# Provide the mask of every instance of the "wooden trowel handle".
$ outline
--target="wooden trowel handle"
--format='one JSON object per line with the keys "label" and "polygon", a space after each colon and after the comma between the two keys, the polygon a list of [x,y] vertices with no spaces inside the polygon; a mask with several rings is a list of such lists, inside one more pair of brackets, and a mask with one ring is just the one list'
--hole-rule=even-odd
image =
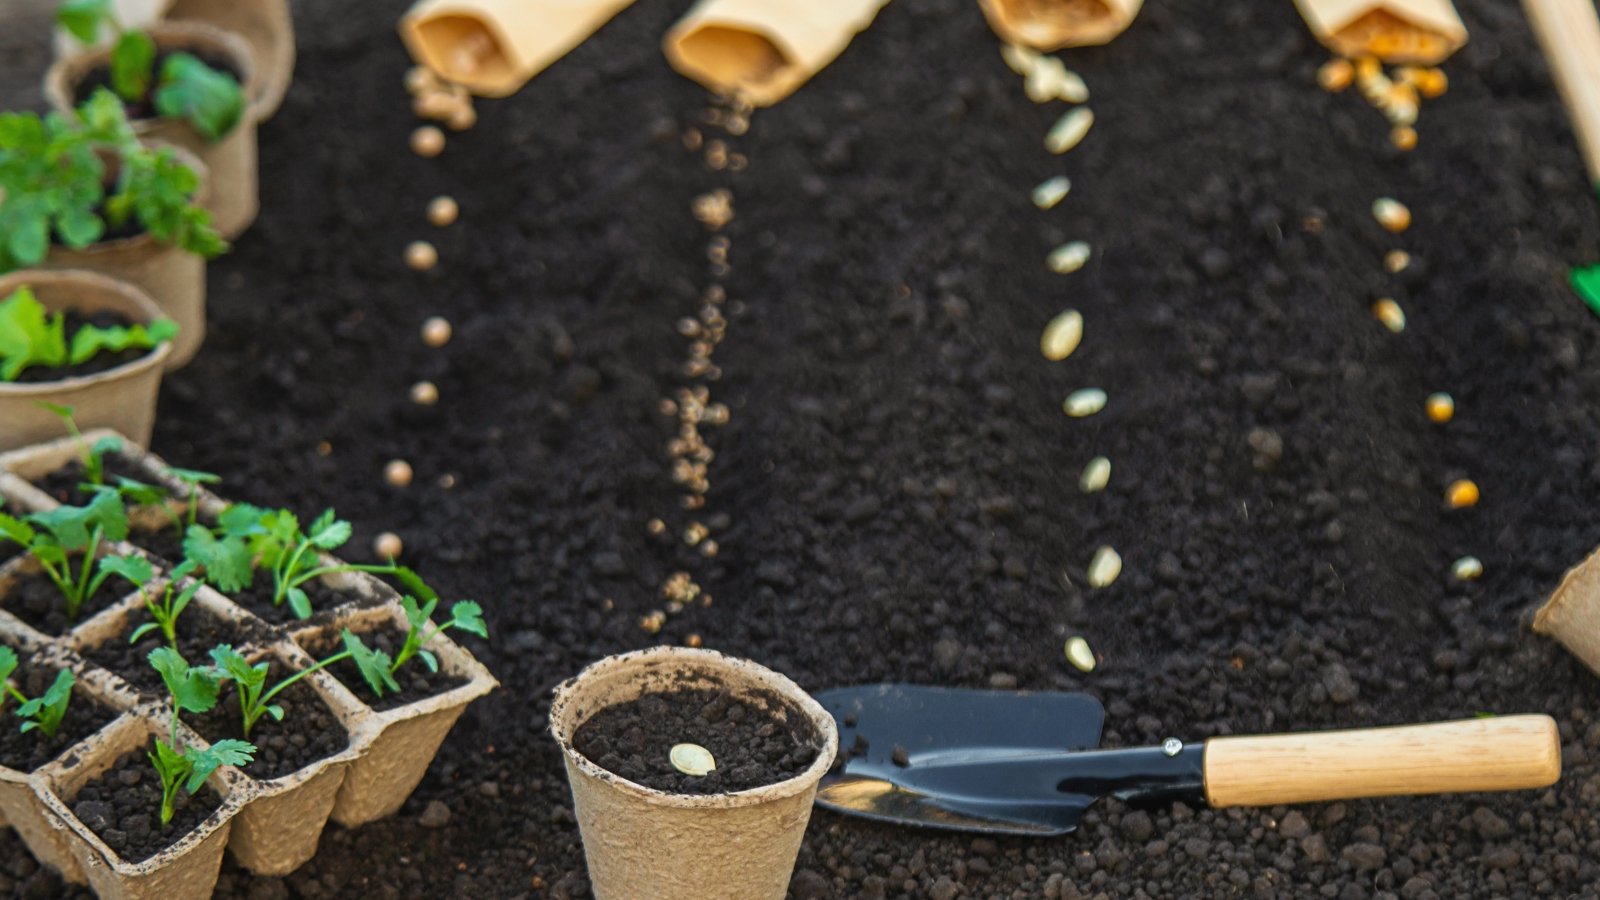
{"label": "wooden trowel handle", "polygon": [[1577,133],[1592,183],[1600,184],[1600,19],[1591,0],[1523,0],[1527,15],[1542,46],[1553,76],[1564,100],[1574,129]]}
{"label": "wooden trowel handle", "polygon": [[1528,789],[1549,786],[1559,778],[1561,767],[1560,741],[1556,723],[1545,715],[1517,715],[1431,724],[1328,732],[1210,739],[1204,746],[1204,783],[1207,799],[1212,807],[1279,805],[1369,797]]}

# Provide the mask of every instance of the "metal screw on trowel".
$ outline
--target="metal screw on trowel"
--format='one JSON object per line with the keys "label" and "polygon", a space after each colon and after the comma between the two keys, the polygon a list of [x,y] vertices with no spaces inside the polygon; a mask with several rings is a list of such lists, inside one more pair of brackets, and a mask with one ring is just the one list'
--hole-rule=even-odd
{"label": "metal screw on trowel", "polygon": [[1170,757],[1174,757],[1178,755],[1182,749],[1183,745],[1179,739],[1175,738],[1168,738],[1163,743],[1161,748],[1164,754]]}

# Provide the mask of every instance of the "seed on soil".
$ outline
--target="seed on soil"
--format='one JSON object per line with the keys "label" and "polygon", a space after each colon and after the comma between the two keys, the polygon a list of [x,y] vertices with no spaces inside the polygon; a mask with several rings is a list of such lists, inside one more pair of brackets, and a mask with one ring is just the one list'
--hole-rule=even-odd
{"label": "seed on soil", "polygon": [[397,559],[403,553],[403,542],[399,536],[391,532],[380,533],[374,540],[373,545],[374,552],[379,558],[389,560]]}
{"label": "seed on soil", "polygon": [[441,317],[429,317],[422,325],[421,334],[423,342],[430,348],[441,348],[451,340],[453,330],[449,321]]}
{"label": "seed on soil", "polygon": [[1318,84],[1326,91],[1337,93],[1347,89],[1354,79],[1355,69],[1348,59],[1336,58],[1330,60],[1319,68],[1317,75]]}
{"label": "seed on soil", "polygon": [[1063,409],[1066,414],[1075,418],[1080,418],[1094,415],[1103,409],[1107,402],[1108,397],[1104,390],[1096,388],[1085,388],[1073,392],[1064,400]]}
{"label": "seed on soil", "polygon": [[715,759],[709,751],[700,745],[689,743],[681,743],[673,746],[668,754],[673,767],[684,774],[698,777],[706,775],[716,769]]}
{"label": "seed on soil", "polygon": [[424,66],[414,66],[407,71],[405,78],[405,85],[408,93],[415,95],[431,91],[436,91],[442,86],[439,80],[432,70]]}
{"label": "seed on soil", "polygon": [[448,196],[440,196],[431,201],[427,209],[427,219],[433,226],[444,227],[451,225],[457,220],[459,213],[459,206],[456,200]]}
{"label": "seed on soil", "polygon": [[414,153],[423,158],[435,158],[443,152],[445,145],[445,135],[439,128],[430,125],[417,128],[411,135],[410,146]]}
{"label": "seed on soil", "polygon": [[1416,129],[1410,125],[1398,125],[1390,132],[1390,141],[1393,146],[1402,151],[1411,151],[1417,146],[1419,138]]}
{"label": "seed on soil", "polygon": [[1047,180],[1035,187],[1032,193],[1032,203],[1041,210],[1050,210],[1070,193],[1071,183],[1067,177],[1058,175]]}
{"label": "seed on soil", "polygon": [[719,551],[720,547],[717,541],[708,539],[702,542],[698,548],[703,556],[710,557],[715,557]]}
{"label": "seed on soil", "polygon": [[1387,197],[1381,197],[1372,204],[1372,214],[1381,226],[1393,233],[1399,233],[1405,231],[1412,224],[1412,216],[1410,210],[1400,201]]}
{"label": "seed on soil", "polygon": [[1088,567],[1087,576],[1091,586],[1097,588],[1107,587],[1116,581],[1122,570],[1122,558],[1111,546],[1101,546],[1095,553]]}
{"label": "seed on soil", "polygon": [[478,115],[472,103],[468,101],[457,104],[449,113],[445,121],[447,125],[451,130],[459,132],[471,129],[478,122]]}
{"label": "seed on soil", "polygon": [[1428,396],[1425,405],[1427,416],[1433,422],[1439,424],[1447,423],[1452,420],[1455,409],[1455,402],[1449,393],[1437,392]]}
{"label": "seed on soil", "polygon": [[1072,665],[1085,673],[1093,671],[1096,665],[1096,658],[1087,641],[1082,636],[1074,636],[1066,642],[1064,648],[1065,656]]}
{"label": "seed on soil", "polygon": [[1069,309],[1059,314],[1050,321],[1041,334],[1040,347],[1044,356],[1051,361],[1059,361],[1067,359],[1079,346],[1083,332],[1083,317],[1078,311]]}
{"label": "seed on soil", "polygon": [[1088,133],[1094,123],[1094,115],[1090,107],[1080,106],[1066,113],[1050,130],[1045,139],[1045,145],[1048,151],[1055,154],[1062,154],[1072,149],[1080,143]]}
{"label": "seed on soil", "polygon": [[424,406],[431,406],[437,404],[439,397],[437,387],[430,381],[420,381],[413,385],[410,391],[410,398],[413,403]]}
{"label": "seed on soil", "polygon": [[1383,262],[1385,270],[1391,274],[1397,274],[1410,266],[1411,258],[1410,254],[1403,250],[1392,250],[1385,254]]}
{"label": "seed on soil", "polygon": [[1477,485],[1469,479],[1461,479],[1452,483],[1447,489],[1446,498],[1447,505],[1452,509],[1461,509],[1475,506],[1480,501],[1480,491]]}
{"label": "seed on soil", "polygon": [[640,627],[649,634],[654,634],[659,633],[665,622],[666,617],[664,612],[657,610],[649,613],[640,619]]}
{"label": "seed on soil", "polygon": [[1069,274],[1082,268],[1090,258],[1092,252],[1089,243],[1082,241],[1073,241],[1058,247],[1052,251],[1047,260],[1047,264],[1051,270],[1059,274]]}
{"label": "seed on soil", "polygon": [[1423,71],[1421,75],[1417,80],[1417,87],[1422,96],[1429,99],[1437,98],[1447,92],[1449,80],[1445,72],[1438,68],[1431,68]]}
{"label": "seed on soil", "polygon": [[415,241],[408,245],[405,252],[405,261],[408,266],[415,271],[427,271],[433,269],[437,264],[439,259],[437,250],[432,244],[425,241]]}
{"label": "seed on soil", "polygon": [[1088,88],[1081,77],[1067,69],[1057,56],[1040,56],[1026,76],[1024,88],[1029,99],[1037,103],[1043,103],[1058,99],[1072,103],[1082,103],[1088,99]]}
{"label": "seed on soil", "polygon": [[690,648],[700,648],[703,643],[702,637],[697,633],[691,633],[685,637],[684,644]]}
{"label": "seed on soil", "polygon": [[412,483],[414,474],[411,465],[404,460],[396,459],[386,464],[384,471],[384,479],[390,485],[396,487],[407,487]]}
{"label": "seed on soil", "polygon": [[1373,304],[1372,311],[1375,317],[1390,331],[1397,334],[1403,332],[1406,326],[1406,318],[1404,312],[1397,302],[1390,298],[1381,298]]}
{"label": "seed on soil", "polygon": [[1477,580],[1483,573],[1483,565],[1477,557],[1468,555],[1461,557],[1454,562],[1451,567],[1452,576],[1457,580],[1466,581]]}
{"label": "seed on soil", "polygon": [[714,231],[719,230],[728,224],[734,217],[732,202],[733,196],[731,192],[723,187],[695,198],[692,205],[692,212],[695,218],[710,230]]}
{"label": "seed on soil", "polygon": [[1086,465],[1081,474],[1079,484],[1080,490],[1085,493],[1094,493],[1106,489],[1111,473],[1111,462],[1107,457],[1097,456]]}
{"label": "seed on soil", "polygon": [[685,543],[691,546],[697,545],[708,537],[709,531],[701,522],[692,522],[685,529],[683,535],[683,539]]}
{"label": "seed on soil", "polygon": [[1037,51],[1021,45],[1011,44],[1004,44],[1001,48],[1001,55],[1005,62],[1017,75],[1028,76],[1042,55]]}
{"label": "seed on soil", "polygon": [[650,519],[646,524],[647,533],[653,536],[658,536],[665,533],[666,527],[664,521],[658,518]]}

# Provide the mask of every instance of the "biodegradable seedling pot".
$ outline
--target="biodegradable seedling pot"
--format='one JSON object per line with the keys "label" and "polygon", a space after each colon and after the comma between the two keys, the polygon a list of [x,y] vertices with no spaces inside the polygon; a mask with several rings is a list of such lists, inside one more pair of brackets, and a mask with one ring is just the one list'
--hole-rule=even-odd
{"label": "biodegradable seedling pot", "polygon": [[399,32],[413,58],[446,81],[463,86],[479,96],[506,97],[587,38],[634,0],[421,0],[400,20]]}
{"label": "biodegradable seedling pot", "polygon": [[1532,626],[1534,631],[1553,637],[1593,671],[1600,676],[1600,548],[1596,550],[1567,572],[1547,601],[1537,612]]}
{"label": "biodegradable seedling pot", "polygon": [[[551,729],[563,752],[593,890],[598,900],[783,900],[811,812],[818,781],[834,762],[838,737],[833,718],[788,678],[751,662],[709,651],[664,647],[603,659],[557,688],[550,715]],[[576,751],[572,740],[580,727],[601,709],[651,693],[694,687],[719,687],[744,696],[771,691],[805,712],[822,740],[817,759],[804,774],[773,785],[738,792],[698,796],[666,793],[641,786],[599,767]]]}
{"label": "biodegradable seedling pot", "polygon": [[1005,41],[1045,51],[1052,51],[1070,47],[1106,44],[1125,31],[1141,9],[1144,0],[979,0],[979,4],[994,31]]}
{"label": "biodegradable seedling pot", "polygon": [[760,108],[783,100],[841,54],[855,36],[869,25],[888,0],[702,0],[668,32],[662,48],[674,69],[715,92],[738,95]]}
{"label": "biodegradable seedling pot", "polygon": [[1332,51],[1348,57],[1374,56],[1387,63],[1434,65],[1443,61],[1466,43],[1468,36],[1465,26],[1450,0],[1295,0],[1297,7],[1315,36]]}
{"label": "biodegradable seedling pot", "polygon": [[[202,204],[212,212],[214,228],[227,240],[240,235],[255,219],[259,211],[257,123],[249,105],[233,130],[215,142],[207,140],[186,121],[176,118],[156,118],[133,121],[134,132],[144,141],[166,143],[185,150],[205,164],[210,176],[210,190]],[[146,30],[162,54],[184,49],[224,63],[236,73],[247,98],[257,89],[250,47],[238,36],[198,22],[166,22]],[[47,71],[44,88],[47,99],[55,110],[68,115],[76,107],[75,94],[85,77],[109,63],[110,49],[101,48],[58,59]]]}

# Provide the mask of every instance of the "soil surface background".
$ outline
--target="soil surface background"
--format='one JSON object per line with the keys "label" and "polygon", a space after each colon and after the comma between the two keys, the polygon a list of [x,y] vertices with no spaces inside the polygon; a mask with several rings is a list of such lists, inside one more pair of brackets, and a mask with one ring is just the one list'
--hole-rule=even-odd
{"label": "soil surface background", "polygon": [[[816,812],[792,884],[794,898],[1365,897],[1600,896],[1600,681],[1527,623],[1562,572],[1600,542],[1600,324],[1563,282],[1567,265],[1600,258],[1600,221],[1565,115],[1515,2],[1461,0],[1473,41],[1447,64],[1450,93],[1424,106],[1415,153],[1389,151],[1384,119],[1353,94],[1329,96],[1314,85],[1323,52],[1288,3],[1153,2],[1111,46],[1064,54],[1089,83],[1098,122],[1082,147],[1055,159],[1041,140],[1063,107],[1031,104],[970,0],[900,0],[814,81],[731,141],[749,168],[715,173],[679,139],[709,105],[704,91],[668,70],[657,45],[688,1],[637,4],[510,100],[479,103],[480,123],[431,161],[408,152],[407,59],[392,29],[406,2],[295,3],[301,60],[283,110],[261,129],[262,218],[210,272],[210,325],[204,350],[165,382],[153,448],[176,464],[222,474],[224,495],[314,514],[330,504],[356,523],[355,557],[383,530],[404,538],[404,558],[452,598],[480,600],[493,638],[464,640],[504,685],[468,711],[402,812],[356,830],[328,829],[317,857],[288,879],[253,879],[227,862],[220,897],[586,897],[589,890],[559,753],[545,726],[551,687],[602,655],[701,636],[706,646],[763,662],[811,689],[875,680],[1088,691],[1107,704],[1106,745],[1545,711],[1561,722],[1565,775],[1551,790],[1244,810],[1135,812],[1104,802],[1070,838],[1022,841],[903,830]],[[692,200],[719,186],[733,191],[728,317],[712,398],[731,407],[731,423],[709,432],[712,486],[702,520],[725,516],[714,561],[646,532],[651,518],[686,527],[663,447],[675,426],[656,409],[680,385],[687,343],[674,329],[712,279]],[[34,103],[45,53],[1,26],[0,99]],[[0,896],[71,896],[0,835]],[[684,563],[715,602],[672,615],[654,636],[638,620],[663,605],[657,587]],[[1062,365],[1039,356],[1039,329],[1066,306],[1085,314],[1085,344]],[[1383,194],[1409,203],[1417,223],[1398,239],[1378,229],[1368,209]],[[1053,246],[1081,237],[1096,248],[1086,269],[1061,278],[1043,264]],[[1125,571],[1111,588],[1089,590],[1083,570],[1100,544],[1119,549]],[[1110,393],[1105,411],[1084,421],[1062,416],[1062,397],[1089,385]],[[1048,214],[1030,205],[1032,186],[1058,172],[1073,178],[1072,195]],[[1100,453],[1114,462],[1107,492],[1080,495],[1077,474]],[[1483,487],[1476,509],[1443,511],[1444,487],[1461,476]],[[405,244],[435,240],[443,262],[424,276],[401,264]],[[1403,304],[1410,326],[1390,335],[1368,310],[1384,294]],[[1061,644],[1080,633],[1102,659],[1091,675],[1068,665]],[[423,210],[438,193],[460,200],[461,222],[435,230]],[[1422,401],[1437,389],[1455,395],[1456,421],[1430,425]],[[449,317],[455,339],[429,350],[417,333],[428,315]],[[1452,582],[1450,562],[1468,553],[1484,561],[1481,581]],[[1397,246],[1417,259],[1406,277],[1386,276],[1379,260]],[[386,487],[381,470],[394,457],[414,466],[410,488]],[[423,378],[439,385],[437,407],[410,405],[407,388]]]}

